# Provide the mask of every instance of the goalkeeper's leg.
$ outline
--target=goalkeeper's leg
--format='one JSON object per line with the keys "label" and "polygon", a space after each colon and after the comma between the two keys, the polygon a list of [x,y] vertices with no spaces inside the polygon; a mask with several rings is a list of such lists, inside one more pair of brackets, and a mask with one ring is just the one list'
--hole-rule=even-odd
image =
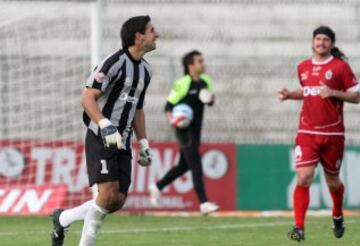
{"label": "goalkeeper's leg", "polygon": [[95,202],[92,203],[85,216],[83,229],[79,246],[91,246],[95,244],[97,233],[100,229],[104,221],[107,214],[119,210],[125,202],[128,190],[131,180],[131,153],[125,150],[121,151],[110,149],[105,149],[101,139],[93,134],[89,131],[86,138],[85,145],[87,164],[87,169],[89,177],[89,182],[90,186],[97,184],[98,190],[99,192]]}
{"label": "goalkeeper's leg", "polygon": [[149,188],[150,196],[150,202],[153,207],[158,207],[160,203],[160,200],[161,192],[164,188],[175,180],[189,170],[184,157],[182,153],[181,154],[179,163],[168,171],[163,177],[161,180],[160,180],[155,184],[151,184]]}
{"label": "goalkeeper's leg", "polygon": [[79,206],[69,209],[65,210],[59,209],[55,209],[52,215],[53,219],[52,245],[55,246],[62,246],[63,244],[65,234],[64,234],[66,229],[74,222],[79,220],[83,220],[88,211],[91,207],[94,202],[95,201],[91,200],[86,202]]}
{"label": "goalkeeper's leg", "polygon": [[84,203],[79,206],[69,209],[65,210],[60,214],[59,219],[61,226],[66,227],[70,226],[73,222],[81,220],[83,220],[88,211],[91,207],[94,202],[94,200],[90,200]]}
{"label": "goalkeeper's leg", "polygon": [[191,171],[193,184],[194,186],[195,191],[200,203],[204,203],[208,201],[206,193],[205,188],[203,177],[203,173],[201,159],[201,158],[199,151],[198,152],[199,145],[195,143],[189,146],[182,148],[183,154],[184,152],[184,157],[188,166]]}
{"label": "goalkeeper's leg", "polygon": [[156,185],[160,191],[179,177],[189,170],[188,166],[187,166],[185,158],[182,152],[181,150],[180,160],[177,166],[175,166],[166,173],[163,178],[156,183]]}
{"label": "goalkeeper's leg", "polygon": [[92,205],[88,211],[85,217],[82,233],[79,246],[91,246],[95,245],[95,243],[98,231],[100,230],[107,214],[112,213],[122,208],[122,207],[125,202],[126,198],[126,194],[122,193],[119,188],[119,183],[122,182],[114,181],[109,182],[98,183],[99,194],[96,200]]}

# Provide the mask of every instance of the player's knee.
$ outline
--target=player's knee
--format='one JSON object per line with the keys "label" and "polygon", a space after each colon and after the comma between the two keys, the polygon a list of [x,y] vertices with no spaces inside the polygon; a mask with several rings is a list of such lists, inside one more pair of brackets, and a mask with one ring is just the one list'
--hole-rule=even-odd
{"label": "player's knee", "polygon": [[326,182],[329,188],[329,189],[334,190],[338,189],[340,187],[341,183],[341,181],[339,177],[338,176],[335,176],[331,177],[326,177]]}
{"label": "player's knee", "polygon": [[328,183],[328,186],[330,190],[336,190],[340,187],[340,183]]}
{"label": "player's knee", "polygon": [[126,199],[127,196],[126,195],[122,193],[118,193],[118,209],[120,209],[124,206]]}
{"label": "player's knee", "polygon": [[307,187],[311,186],[313,180],[313,176],[308,174],[304,174],[302,175],[298,175],[297,182],[298,185],[300,186]]}
{"label": "player's knee", "polygon": [[106,198],[105,209],[109,211],[109,213],[111,213],[115,212],[123,207],[124,203],[125,203],[126,197],[124,194],[120,193],[117,191],[109,191],[108,193],[107,191]]}
{"label": "player's knee", "polygon": [[99,193],[97,198],[98,204],[100,204],[103,208],[107,210],[111,213],[116,211],[123,207],[124,204],[126,199],[126,195],[120,192],[119,191],[119,183],[117,182],[108,182],[106,183],[102,183],[98,185]]}

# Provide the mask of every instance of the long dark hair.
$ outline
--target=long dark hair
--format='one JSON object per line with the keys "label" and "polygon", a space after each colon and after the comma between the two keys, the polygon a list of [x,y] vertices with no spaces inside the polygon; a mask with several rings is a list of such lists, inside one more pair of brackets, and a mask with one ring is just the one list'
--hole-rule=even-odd
{"label": "long dark hair", "polygon": [[[335,33],[330,27],[326,26],[322,25],[324,26],[320,26],[313,31],[313,38],[315,38],[315,36],[319,34],[323,34],[329,37],[333,43],[334,44],[336,40],[336,36]],[[338,47],[334,46],[331,50],[330,52],[333,57],[343,60],[347,60],[348,59],[346,56]]]}
{"label": "long dark hair", "polygon": [[347,56],[337,47],[335,45],[331,50],[330,52],[333,57],[343,60],[348,60]]}
{"label": "long dark hair", "polygon": [[194,60],[194,56],[200,55],[200,56],[202,55],[201,52],[197,51],[198,50],[194,50],[184,55],[184,57],[182,59],[182,63],[184,71],[184,75],[190,74],[189,73],[189,65],[193,64]]}

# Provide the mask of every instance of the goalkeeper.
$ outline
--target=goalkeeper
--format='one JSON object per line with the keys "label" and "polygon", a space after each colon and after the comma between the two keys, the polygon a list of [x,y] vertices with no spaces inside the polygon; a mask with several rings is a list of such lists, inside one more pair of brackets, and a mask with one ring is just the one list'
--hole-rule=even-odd
{"label": "goalkeeper", "polygon": [[143,109],[145,93],[151,78],[151,70],[149,64],[142,58],[146,53],[155,49],[158,35],[152,24],[149,16],[138,16],[129,19],[123,25],[120,33],[123,49],[117,51],[108,57],[99,64],[90,76],[86,84],[81,100],[84,111],[84,123],[88,128],[85,143],[86,159],[90,185],[97,184],[98,192],[97,198],[74,208],[65,210],[59,209],[55,210],[53,214],[54,229],[52,235],[52,246],[58,246],[63,245],[64,237],[64,230],[77,220],[85,220],[79,246],[91,246],[95,244],[96,236],[107,215],[121,209],[126,199],[131,177],[131,138],[133,129],[140,144],[140,157],[139,164],[143,166],[151,165],[151,156],[145,130],[145,117]]}
{"label": "goalkeeper", "polygon": [[[214,105],[214,94],[210,92],[212,88],[212,83],[209,77],[204,74],[205,67],[202,55],[199,51],[191,51],[183,57],[182,64],[183,62],[185,76],[175,82],[174,86],[167,100],[165,108],[166,115],[170,122],[175,128],[176,136],[180,146],[181,155],[178,165],[174,167],[166,173],[164,177],[155,184],[150,185],[150,199],[153,206],[158,206],[161,190],[188,171],[191,170],[193,184],[198,198],[200,202],[200,209],[201,213],[206,214],[214,212],[219,209],[218,205],[208,201],[206,194],[203,180],[203,176],[201,158],[199,151],[204,108],[205,104]],[[188,127],[184,128],[180,128],[178,120],[172,118],[172,109],[180,103],[184,103],[190,106],[193,111],[193,119]]]}

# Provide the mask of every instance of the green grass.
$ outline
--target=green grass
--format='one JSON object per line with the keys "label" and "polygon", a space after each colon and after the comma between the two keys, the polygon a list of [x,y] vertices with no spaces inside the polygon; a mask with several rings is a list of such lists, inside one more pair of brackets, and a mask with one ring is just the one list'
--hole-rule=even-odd
{"label": "green grass", "polygon": [[[288,240],[286,234],[292,224],[292,218],[229,218],[207,217],[163,217],[141,216],[125,216],[113,215],[108,217],[98,238],[96,246],[139,245],[145,246],[152,245],[156,246],[181,245],[202,245],[206,246],[213,245],[277,245],[299,245]],[[49,236],[51,229],[51,223],[50,218],[44,217],[0,217],[0,246],[14,245],[19,246],[42,245],[50,245]],[[339,240],[334,238],[331,231],[330,217],[309,217],[307,222],[306,239],[305,245],[324,245],[328,246],[335,245],[360,245],[360,216],[347,217],[347,230],[343,239]],[[65,246],[71,246],[78,245],[82,223],[74,223],[66,236]]]}

